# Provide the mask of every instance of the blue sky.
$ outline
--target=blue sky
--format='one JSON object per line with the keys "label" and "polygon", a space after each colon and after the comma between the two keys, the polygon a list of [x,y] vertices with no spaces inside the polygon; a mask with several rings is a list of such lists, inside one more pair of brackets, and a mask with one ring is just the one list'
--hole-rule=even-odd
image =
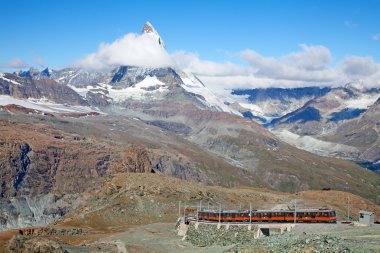
{"label": "blue sky", "polygon": [[88,1],[26,1],[13,0],[2,2],[1,28],[3,36],[0,42],[0,62],[7,62],[14,58],[20,58],[33,65],[33,58],[42,58],[45,64],[54,67],[70,63],[76,59],[96,50],[100,42],[110,42],[129,32],[139,32],[146,20],[152,23],[166,42],[168,51],[184,50],[198,53],[202,58],[224,62],[226,56],[225,52],[235,52],[249,48],[267,56],[279,56],[297,49],[299,43],[325,46],[330,49],[335,60],[351,55],[366,56],[373,56],[376,60],[380,60],[380,41],[373,40],[373,36],[380,33],[380,1],[193,1]]}
{"label": "blue sky", "polygon": [[16,60],[24,62],[29,66],[41,65],[56,68],[67,66],[90,53],[96,52],[101,42],[110,43],[128,33],[139,33],[144,23],[149,20],[158,31],[166,44],[168,52],[172,53],[180,50],[196,53],[199,58],[219,63],[230,62],[240,64],[248,64],[241,57],[237,57],[238,53],[247,49],[253,50],[264,57],[280,57],[300,50],[300,44],[313,45],[320,45],[327,48],[331,54],[330,66],[349,56],[372,57],[376,63],[380,61],[380,1],[279,1],[211,1],[186,0],[168,1],[127,1],[117,0],[59,1],[37,0],[33,1],[5,0],[2,4],[1,24],[2,36],[0,43],[0,66],[2,70],[11,62]]}

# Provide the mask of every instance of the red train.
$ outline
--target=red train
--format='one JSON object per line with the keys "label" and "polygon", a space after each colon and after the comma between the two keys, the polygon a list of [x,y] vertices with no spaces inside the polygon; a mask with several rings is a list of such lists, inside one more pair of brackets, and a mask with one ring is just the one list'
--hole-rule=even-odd
{"label": "red train", "polygon": [[[224,210],[220,212],[217,210],[203,210],[198,212],[198,220],[204,221],[223,222],[250,222],[250,210]],[[296,222],[307,222],[330,223],[336,223],[336,212],[331,209],[296,209]],[[252,222],[294,222],[294,210],[252,210]]]}

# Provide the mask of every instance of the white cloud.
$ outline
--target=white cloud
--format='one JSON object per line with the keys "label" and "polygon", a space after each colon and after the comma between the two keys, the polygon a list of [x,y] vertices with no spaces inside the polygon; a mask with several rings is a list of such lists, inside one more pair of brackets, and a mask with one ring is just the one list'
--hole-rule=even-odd
{"label": "white cloud", "polygon": [[364,57],[352,56],[348,57],[337,63],[336,67],[336,71],[342,76],[344,81],[343,84],[349,82],[360,82],[363,86],[368,87],[376,87],[380,86],[380,64],[376,63],[372,57]]}
{"label": "white cloud", "polygon": [[245,74],[225,75],[209,75],[206,73],[199,75],[200,79],[213,90],[220,94],[226,94],[229,89],[244,88],[273,87],[290,87],[321,86],[342,86],[349,82],[360,82],[363,86],[370,87],[376,87],[380,86],[380,65],[374,61],[372,57],[363,57],[353,56],[345,58],[334,65],[331,64],[332,60],[332,56],[330,52],[326,47],[320,46],[311,46],[302,44],[299,51],[290,53],[280,57],[265,57],[252,50],[247,50],[240,52],[240,56],[249,66],[244,69],[249,72]]}
{"label": "white cloud", "polygon": [[251,72],[247,68],[230,62],[220,63],[205,60],[201,60],[196,54],[182,51],[171,54],[173,61],[174,65],[179,68],[189,71],[197,75],[212,76],[231,76],[248,74]]}
{"label": "white cloud", "polygon": [[75,65],[86,68],[93,69],[100,69],[109,68],[120,65],[127,65],[149,67],[164,67],[172,65],[171,57],[166,51],[165,49],[160,46],[155,37],[150,34],[145,34],[139,35],[131,33],[124,36],[111,43],[101,43],[97,52],[88,55],[83,59],[77,61]]}
{"label": "white cloud", "polygon": [[375,62],[372,57],[362,57],[352,56],[346,58],[342,61],[337,64],[337,68],[342,71],[349,77],[353,78],[362,77],[368,77],[380,71],[380,65]]}
{"label": "white cloud", "polygon": [[331,55],[328,49],[322,46],[313,46],[301,45],[301,51],[297,52],[292,52],[286,55],[277,58],[271,57],[265,57],[252,50],[245,50],[240,53],[241,57],[255,70],[254,74],[258,77],[276,79],[299,81],[306,81],[318,83],[323,82],[328,83],[333,81],[336,77],[334,72],[329,69],[328,65],[331,61]]}
{"label": "white cloud", "polygon": [[304,44],[300,45],[302,51],[297,52],[293,52],[283,57],[284,62],[288,64],[293,65],[299,68],[307,70],[321,70],[325,69],[332,60],[332,57],[329,49],[323,46],[311,46]]}
{"label": "white cloud", "polygon": [[28,64],[24,61],[22,59],[16,58],[17,59],[13,59],[8,62],[4,63],[0,63],[0,68],[7,68],[16,69],[20,69],[28,67]]}
{"label": "white cloud", "polygon": [[345,58],[336,64],[332,64],[333,57],[329,49],[320,45],[312,45],[300,44],[300,50],[277,57],[270,57],[264,56],[253,50],[248,49],[235,54],[243,62],[239,64],[226,61],[221,63],[202,59],[195,53],[181,51],[170,54],[159,44],[156,37],[149,33],[140,35],[134,34],[128,34],[111,43],[102,43],[97,51],[76,62],[79,66],[92,69],[106,69],[121,65],[127,65],[147,67],[166,67],[170,66],[180,68],[195,73],[206,85],[219,94],[225,93],[227,89],[264,87],[289,87],[320,86],[339,86],[351,82],[360,82],[366,86],[380,86],[380,66],[370,57],[361,57],[353,56]]}

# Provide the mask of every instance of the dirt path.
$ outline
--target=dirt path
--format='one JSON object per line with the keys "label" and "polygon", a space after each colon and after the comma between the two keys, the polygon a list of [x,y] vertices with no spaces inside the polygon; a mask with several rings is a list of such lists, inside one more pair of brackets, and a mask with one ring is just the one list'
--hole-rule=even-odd
{"label": "dirt path", "polygon": [[138,252],[141,253],[181,252],[203,252],[218,253],[233,247],[229,246],[224,247],[220,246],[208,247],[195,247],[186,241],[182,241],[182,237],[178,236],[174,223],[156,223],[148,225],[129,229],[124,232],[116,234],[104,240],[105,241],[114,241],[116,240],[124,243],[128,253]]}

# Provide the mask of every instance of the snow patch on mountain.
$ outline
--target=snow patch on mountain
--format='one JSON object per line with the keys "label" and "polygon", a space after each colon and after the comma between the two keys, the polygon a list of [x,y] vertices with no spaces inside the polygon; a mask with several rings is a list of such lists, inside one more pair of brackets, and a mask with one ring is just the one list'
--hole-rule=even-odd
{"label": "snow patch on mountain", "polygon": [[93,89],[97,88],[96,87],[91,85],[87,85],[89,86],[79,88],[72,85],[67,85],[76,92],[83,97],[86,97],[86,94]]}
{"label": "snow patch on mountain", "polygon": [[258,115],[263,116],[265,115],[263,111],[260,107],[255,104],[243,103],[239,103],[241,107],[248,109],[252,112],[253,112]]}
{"label": "snow patch on mountain", "polygon": [[100,93],[110,98],[115,102],[122,102],[128,99],[144,100],[148,98],[151,99],[156,99],[168,91],[167,85],[159,80],[156,76],[148,76],[143,80],[135,84],[130,87],[119,89],[111,85],[103,83],[99,83],[95,86],[96,85],[89,85],[85,87],[80,87],[80,88],[70,85],[68,86],[83,97],[87,97],[86,96],[88,92],[96,93]]}
{"label": "snow patch on mountain", "polygon": [[13,80],[9,79],[5,77],[4,73],[0,73],[0,79],[4,79],[2,80],[12,83],[16,85],[21,85],[21,84]]}
{"label": "snow patch on mountain", "polygon": [[273,133],[281,139],[289,144],[301,149],[323,156],[334,157],[339,157],[343,158],[350,159],[356,158],[360,156],[360,152],[357,148],[347,145],[330,142],[319,140],[310,136],[301,136],[284,129],[277,130],[271,130],[272,134]]}
{"label": "snow patch on mountain", "polygon": [[18,105],[29,109],[36,110],[44,112],[53,113],[87,113],[95,111],[101,113],[98,111],[86,106],[76,106],[65,104],[57,104],[46,99],[34,99],[30,98],[26,100],[20,99],[15,98],[7,95],[0,95],[0,106],[10,105],[15,104],[13,105]]}
{"label": "snow patch on mountain", "polygon": [[374,104],[380,96],[380,94],[364,94],[359,97],[355,99],[345,101],[345,107],[348,108],[366,109],[370,106]]}
{"label": "snow patch on mountain", "polygon": [[0,104],[1,106],[10,105],[12,104],[21,106],[27,108],[31,109],[36,110],[47,112],[53,112],[53,110],[46,108],[26,100],[17,99],[7,95],[0,95]]}
{"label": "snow patch on mountain", "polygon": [[149,98],[156,99],[158,95],[168,91],[167,85],[159,80],[158,80],[156,76],[147,76],[144,80],[130,87],[122,89],[116,89],[111,86],[107,85],[107,89],[109,93],[109,97],[110,97],[116,102],[121,102],[127,99],[135,99],[139,100]]}
{"label": "snow patch on mountain", "polygon": [[204,100],[199,98],[197,99],[200,101],[206,105],[206,106],[211,107],[217,108],[218,110],[235,114],[241,116],[241,115],[238,111],[234,110],[227,105],[219,98],[212,92],[207,88],[205,86],[196,76],[190,73],[183,71],[179,70],[175,70],[180,77],[183,83],[181,86],[184,89],[188,92],[191,93],[198,95],[204,98]]}

